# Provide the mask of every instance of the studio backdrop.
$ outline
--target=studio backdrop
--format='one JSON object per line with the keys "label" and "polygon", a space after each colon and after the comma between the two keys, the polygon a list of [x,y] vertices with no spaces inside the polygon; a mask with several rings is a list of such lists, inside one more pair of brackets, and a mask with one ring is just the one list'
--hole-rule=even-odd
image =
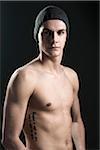
{"label": "studio backdrop", "polygon": [[[49,4],[55,5],[62,8],[68,15],[70,22],[70,31],[69,40],[64,50],[64,54],[62,63],[66,66],[68,66],[72,68],[78,73],[80,84],[79,96],[80,98],[81,112],[86,131],[86,144],[88,150],[99,150],[99,118],[98,114],[99,110],[98,85],[98,61],[99,61],[98,57],[99,51],[98,43],[99,37],[98,39],[99,17],[98,19],[99,11],[99,2],[96,1],[92,2],[87,1],[82,2],[76,1],[70,2],[72,1],[44,1],[40,2],[30,1],[31,2],[25,1],[21,1],[23,2],[18,1],[16,2],[12,1],[4,2],[2,0],[1,5],[1,62],[1,102],[1,108],[3,108],[4,101],[6,89],[9,79],[12,73],[19,67],[25,64],[30,61],[37,56],[39,52],[38,52],[35,41],[32,38],[32,26],[35,20],[36,16],[40,10]],[[3,112],[1,118],[1,125],[2,123],[2,118]],[[1,127],[0,130],[1,133]]]}

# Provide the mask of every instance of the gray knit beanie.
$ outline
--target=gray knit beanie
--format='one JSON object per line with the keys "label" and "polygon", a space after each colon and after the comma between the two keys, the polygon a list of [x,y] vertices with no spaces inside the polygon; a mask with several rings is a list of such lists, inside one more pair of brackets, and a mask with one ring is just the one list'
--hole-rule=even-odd
{"label": "gray knit beanie", "polygon": [[35,26],[33,30],[33,36],[37,43],[38,39],[38,33],[41,26],[45,21],[53,19],[57,19],[61,20],[66,24],[68,36],[69,36],[69,22],[67,14],[60,8],[59,7],[50,5],[51,6],[48,6],[41,10],[37,16],[35,22]]}

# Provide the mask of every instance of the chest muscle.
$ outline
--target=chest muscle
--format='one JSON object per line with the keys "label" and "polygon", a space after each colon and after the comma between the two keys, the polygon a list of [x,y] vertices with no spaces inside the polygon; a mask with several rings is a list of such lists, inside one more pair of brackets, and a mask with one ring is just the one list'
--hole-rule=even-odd
{"label": "chest muscle", "polygon": [[40,110],[44,110],[46,111],[58,109],[62,107],[71,107],[73,100],[73,90],[72,86],[70,82],[67,78],[64,77],[56,79],[57,78],[52,78],[48,76],[44,77],[42,77],[39,81],[35,89],[35,91],[32,97],[31,98],[30,105],[31,103],[30,107],[33,108]]}

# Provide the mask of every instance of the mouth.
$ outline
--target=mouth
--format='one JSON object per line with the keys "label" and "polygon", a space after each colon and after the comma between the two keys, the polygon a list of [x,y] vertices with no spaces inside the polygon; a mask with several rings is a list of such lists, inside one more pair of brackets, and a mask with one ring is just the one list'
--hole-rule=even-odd
{"label": "mouth", "polygon": [[57,47],[51,47],[48,49],[56,49],[54,50],[61,48],[59,47],[55,46]]}

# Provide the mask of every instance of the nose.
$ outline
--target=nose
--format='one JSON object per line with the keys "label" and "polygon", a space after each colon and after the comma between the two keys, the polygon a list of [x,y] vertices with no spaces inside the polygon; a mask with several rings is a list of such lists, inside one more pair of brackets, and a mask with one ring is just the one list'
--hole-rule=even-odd
{"label": "nose", "polygon": [[52,32],[52,40],[55,44],[56,43],[58,42],[58,36],[56,32]]}

